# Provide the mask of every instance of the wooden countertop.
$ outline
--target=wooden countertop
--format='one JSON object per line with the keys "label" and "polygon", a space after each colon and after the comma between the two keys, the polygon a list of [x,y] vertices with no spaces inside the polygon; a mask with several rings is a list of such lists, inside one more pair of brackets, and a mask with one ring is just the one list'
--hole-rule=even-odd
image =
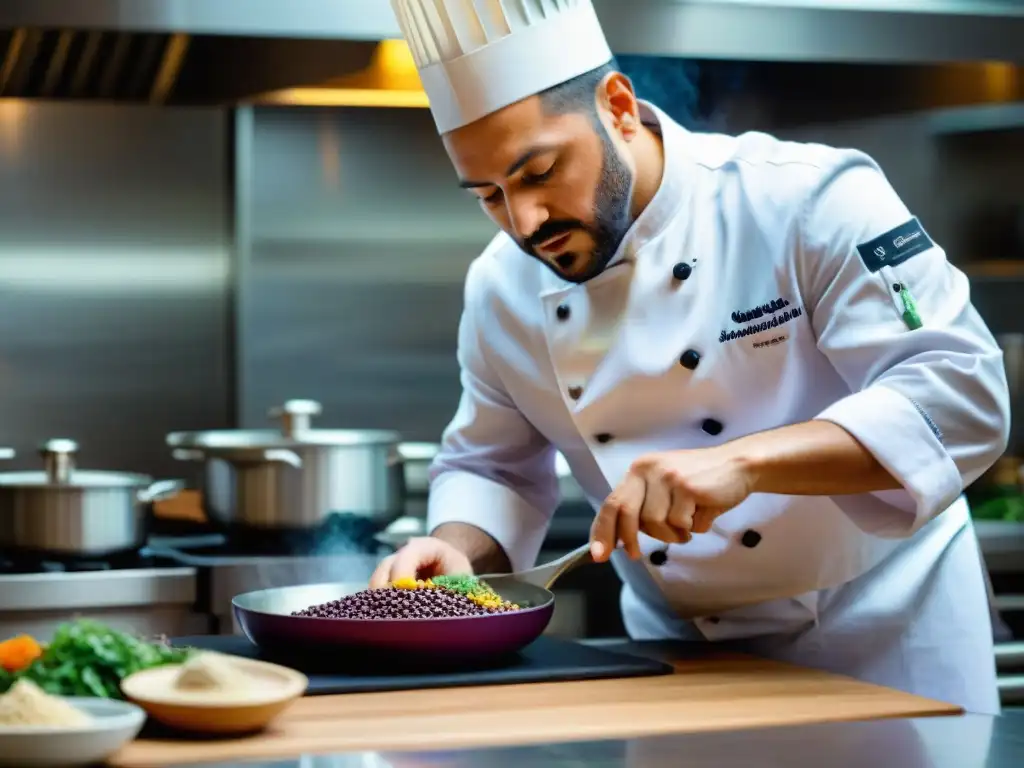
{"label": "wooden countertop", "polygon": [[353,751],[447,750],[473,747],[737,730],[785,725],[961,714],[958,707],[833,675],[710,648],[697,657],[673,661],[675,674],[649,678],[495,686],[307,697],[297,702],[263,734],[232,740],[139,739],[125,748],[111,764],[125,768],[155,768],[201,762],[282,758]]}

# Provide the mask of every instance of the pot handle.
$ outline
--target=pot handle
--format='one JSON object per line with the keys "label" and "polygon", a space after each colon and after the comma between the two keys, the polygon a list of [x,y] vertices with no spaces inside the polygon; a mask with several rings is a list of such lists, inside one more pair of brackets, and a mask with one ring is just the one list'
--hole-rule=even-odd
{"label": "pot handle", "polygon": [[206,455],[203,451],[195,449],[191,449],[175,448],[172,452],[172,457],[177,460],[186,461],[203,461],[206,459]]}
{"label": "pot handle", "polygon": [[165,480],[153,482],[147,488],[139,490],[137,497],[140,503],[146,504],[158,501],[162,501],[176,496],[185,489],[185,483],[180,480]]}
{"label": "pot handle", "polygon": [[262,452],[264,461],[284,463],[298,469],[302,469],[302,459],[298,454],[290,450],[278,449],[269,449]]}
{"label": "pot handle", "polygon": [[286,402],[281,406],[271,408],[268,412],[268,418],[282,419],[282,433],[287,437],[293,437],[311,429],[311,418],[322,414],[322,407],[320,403],[314,400],[302,399],[294,399]]}

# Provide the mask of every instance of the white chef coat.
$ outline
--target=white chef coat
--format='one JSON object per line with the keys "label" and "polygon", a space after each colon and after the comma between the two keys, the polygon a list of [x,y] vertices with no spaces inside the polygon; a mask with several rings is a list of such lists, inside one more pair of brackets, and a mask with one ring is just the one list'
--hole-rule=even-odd
{"label": "white chef coat", "polygon": [[[976,713],[998,711],[990,621],[978,547],[961,491],[997,460],[1008,440],[1009,401],[1001,350],[970,302],[968,281],[919,225],[871,158],[857,151],[780,141],[758,132],[735,137],[688,132],[654,107],[643,103],[644,119],[663,135],[666,163],[660,189],[626,236],[608,270],[582,285],[569,284],[520,251],[512,239],[500,234],[468,270],[458,344],[463,394],[432,469],[429,526],[455,521],[477,525],[502,545],[516,570],[533,565],[559,497],[552,458],[560,449],[595,509],[622,479],[633,461],[646,452],[711,447],[747,434],[813,419],[830,420],[852,433],[902,485],[902,490],[850,496],[808,497],[756,494],[719,518],[712,532],[671,547],[642,534],[640,562],[616,551],[612,561],[624,584],[622,603],[626,627],[633,638],[751,639],[762,652],[959,704]],[[903,288],[911,292],[924,326],[912,330],[904,319]],[[600,354],[593,354],[599,339],[610,339]]]}

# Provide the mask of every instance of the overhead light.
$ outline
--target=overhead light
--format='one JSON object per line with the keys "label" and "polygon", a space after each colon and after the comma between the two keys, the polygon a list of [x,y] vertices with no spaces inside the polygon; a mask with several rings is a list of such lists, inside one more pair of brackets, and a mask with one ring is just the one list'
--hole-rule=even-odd
{"label": "overhead light", "polygon": [[373,90],[362,88],[319,88],[313,87],[285,89],[264,94],[251,102],[258,104],[271,104],[299,106],[392,107],[425,108],[429,106],[426,92]]}
{"label": "overhead light", "polygon": [[295,106],[403,107],[408,108],[425,108],[430,105],[423,87],[411,51],[404,40],[381,40],[376,47],[368,67],[357,73],[325,82],[321,85],[283,89],[259,95],[250,101],[256,104],[275,104]]}

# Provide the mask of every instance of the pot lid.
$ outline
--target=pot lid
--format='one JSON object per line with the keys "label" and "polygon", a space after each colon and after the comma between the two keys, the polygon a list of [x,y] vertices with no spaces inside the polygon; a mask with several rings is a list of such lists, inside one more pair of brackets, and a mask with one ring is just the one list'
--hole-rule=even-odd
{"label": "pot lid", "polygon": [[76,441],[64,438],[48,440],[39,451],[45,463],[43,471],[32,471],[0,473],[0,487],[49,487],[86,488],[137,487],[150,485],[152,481],[150,477],[139,474],[89,470],[79,470],[75,468],[75,454],[79,451]]}
{"label": "pot lid", "polygon": [[255,449],[286,448],[304,445],[323,446],[358,446],[398,444],[401,436],[396,432],[388,430],[370,430],[314,429],[311,425],[312,417],[322,414],[321,403],[311,400],[296,399],[287,401],[281,406],[271,408],[268,412],[268,418],[280,419],[281,427],[277,430],[218,430],[194,432],[176,432],[168,435],[166,441],[170,447],[228,451]]}

